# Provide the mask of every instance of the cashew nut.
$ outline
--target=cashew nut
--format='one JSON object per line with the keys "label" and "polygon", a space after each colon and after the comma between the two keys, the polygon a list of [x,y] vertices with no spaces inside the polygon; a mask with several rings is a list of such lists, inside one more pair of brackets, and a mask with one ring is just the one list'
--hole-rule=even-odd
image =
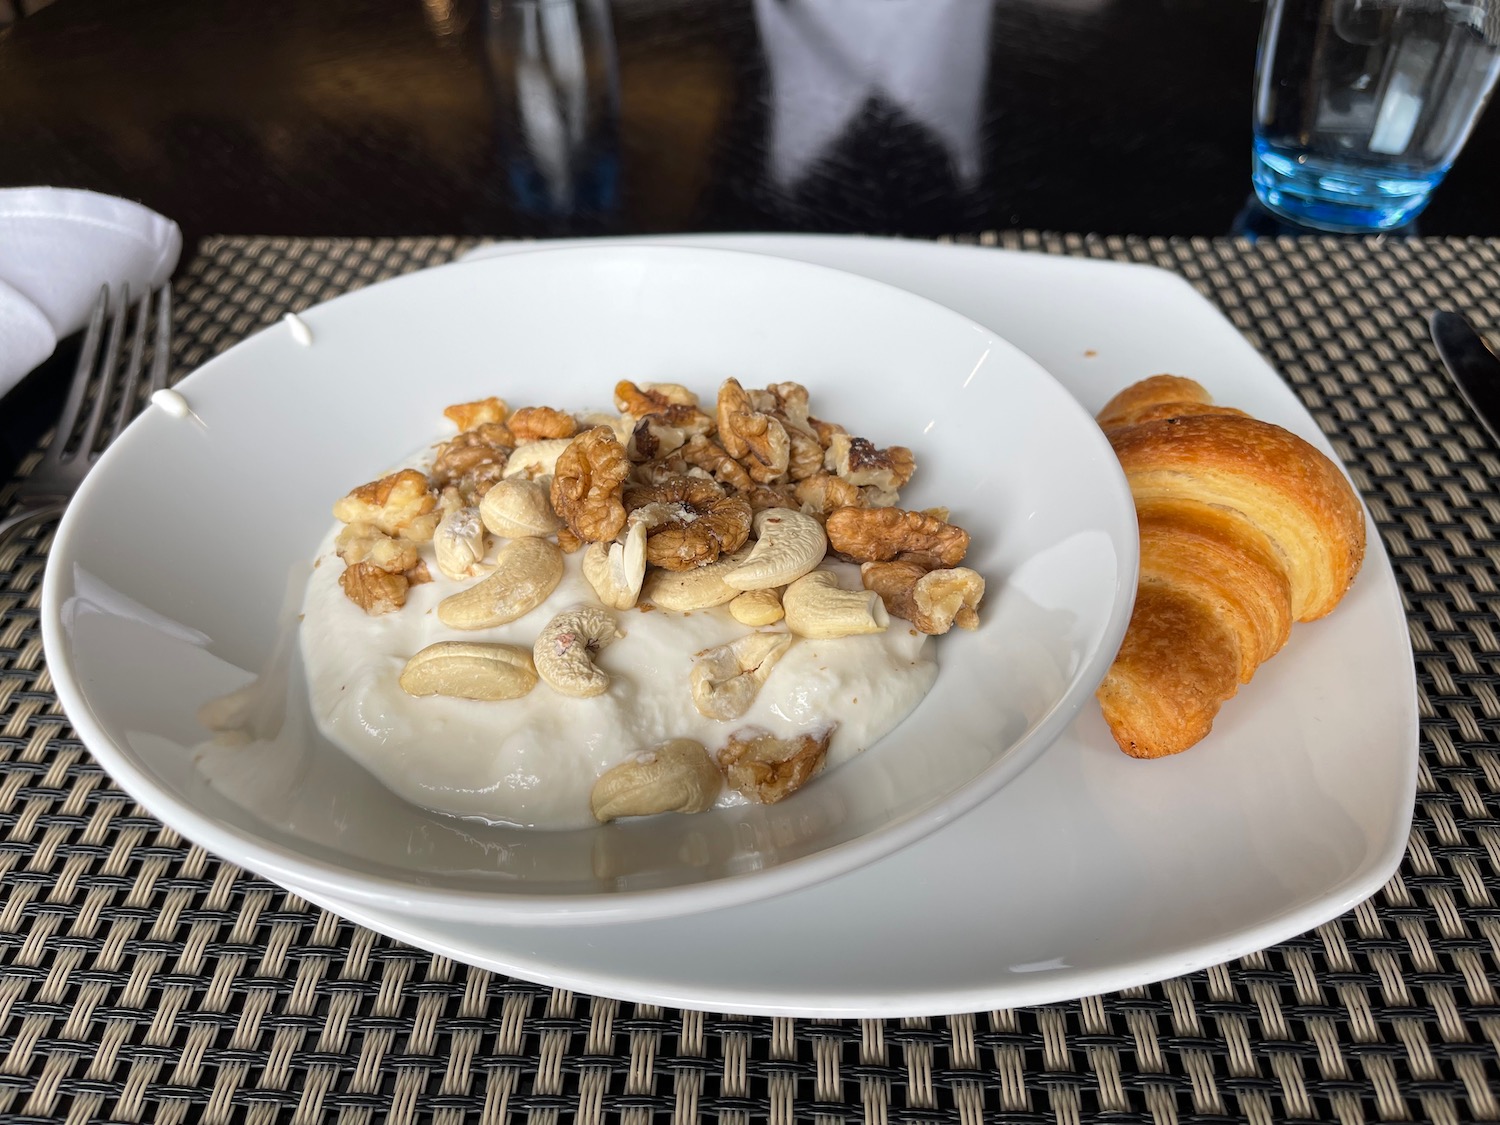
{"label": "cashew nut", "polygon": [[688,739],[673,739],[608,771],[597,779],[591,792],[590,803],[594,817],[602,823],[623,816],[642,816],[665,812],[696,813],[712,808],[724,783],[720,771],[701,744]]}
{"label": "cashew nut", "polygon": [[610,427],[623,446],[629,441],[636,421],[628,415],[591,411],[576,414],[579,432],[602,425]]}
{"label": "cashew nut", "polygon": [[597,542],[589,544],[582,558],[582,573],[599,598],[606,606],[622,610],[634,607],[639,597],[646,569],[646,527],[639,522],[629,525],[624,541],[608,544]]}
{"label": "cashew nut", "polygon": [[414,696],[438,695],[474,700],[490,701],[515,699],[525,695],[535,686],[538,678],[531,655],[523,649],[512,645],[445,641],[428,646],[410,658],[402,671],[399,682],[403,690]]}
{"label": "cashew nut", "polygon": [[575,698],[589,698],[603,693],[609,687],[610,677],[593,664],[593,656],[621,635],[612,615],[599,607],[578,606],[557,615],[541,632],[533,648],[535,666],[540,677],[558,693]]}
{"label": "cashew nut", "polygon": [[440,622],[452,628],[469,630],[492,627],[516,620],[540,605],[558,585],[564,572],[564,560],[561,550],[549,540],[537,538],[519,538],[509,542],[497,553],[493,574],[473,586],[441,600],[437,611]]}
{"label": "cashew nut", "polygon": [[889,623],[889,615],[879,596],[870,591],[839,588],[837,576],[828,571],[818,569],[789,585],[782,598],[787,624],[793,633],[810,638],[832,638],[884,632]]}
{"label": "cashew nut", "polygon": [[693,702],[700,714],[709,719],[728,720],[739,718],[748,710],[772,669],[792,643],[792,635],[785,633],[757,633],[742,636],[735,641],[696,653],[690,677]]}
{"label": "cashew nut", "polygon": [[736,621],[754,627],[767,626],[783,619],[784,612],[779,591],[772,589],[764,589],[744,592],[728,603],[729,611]]}
{"label": "cashew nut", "polygon": [[563,523],[552,509],[548,487],[518,476],[498,481],[485,493],[479,504],[479,513],[485,527],[498,536],[504,538],[545,537],[556,533]]}
{"label": "cashew nut", "polygon": [[530,480],[552,475],[558,458],[571,442],[571,438],[541,439],[520,444],[509,456],[502,474],[503,479],[519,477]]}
{"label": "cashew nut", "polygon": [[828,543],[822,524],[811,516],[786,508],[770,508],[757,513],[753,522],[757,541],[745,563],[723,577],[726,584],[740,590],[755,590],[785,586],[813,570],[824,558]]}
{"label": "cashew nut", "polygon": [[482,563],[488,548],[487,536],[477,508],[456,505],[448,509],[436,528],[433,538],[434,553],[439,570],[448,578],[459,581],[479,576],[482,570]]}
{"label": "cashew nut", "polygon": [[745,561],[751,550],[748,546],[703,566],[684,571],[670,571],[654,567],[645,579],[640,596],[660,609],[678,612],[687,612],[726,604],[741,592],[723,582],[723,575],[735,569]]}

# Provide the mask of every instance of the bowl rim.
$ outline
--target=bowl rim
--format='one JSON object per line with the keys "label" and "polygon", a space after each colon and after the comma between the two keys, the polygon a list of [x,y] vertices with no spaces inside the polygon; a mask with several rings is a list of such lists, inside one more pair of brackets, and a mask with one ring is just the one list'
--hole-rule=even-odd
{"label": "bowl rim", "polygon": [[[1076,717],[1102,680],[1122,642],[1133,609],[1139,566],[1139,547],[1133,498],[1105,435],[1085,408],[1040,364],[1007,340],[945,305],[896,286],[831,267],[744,250],[601,245],[534,248],[493,259],[460,260],[398,276],[318,302],[306,312],[351,301],[372,290],[426,284],[426,276],[453,270],[523,271],[538,256],[573,256],[582,260],[642,255],[662,259],[719,260],[729,268],[749,257],[778,271],[822,276],[826,282],[853,290],[883,291],[969,328],[1055,390],[1063,407],[1084,423],[1085,438],[1108,456],[1099,460],[1121,521],[1113,537],[1118,546],[1114,596],[1099,640],[1049,710],[997,759],[958,788],[899,819],[860,836],[767,867],[673,886],[594,893],[531,893],[504,888],[436,888],[423,886],[415,873],[408,880],[352,869],[213,819],[157,781],[108,735],[78,680],[63,620],[65,575],[91,486],[107,474],[115,453],[128,439],[128,433],[104,452],[71,501],[55,533],[43,577],[40,614],[44,656],[63,710],[85,747],[123,791],[164,824],[211,853],[276,882],[291,881],[359,903],[430,912],[452,920],[533,924],[602,924],[683,915],[763,899],[822,882],[895,852],[978,806],[1030,766]],[[190,383],[211,374],[248,342],[282,327],[279,320],[247,335],[185,375],[173,386],[191,390]]]}

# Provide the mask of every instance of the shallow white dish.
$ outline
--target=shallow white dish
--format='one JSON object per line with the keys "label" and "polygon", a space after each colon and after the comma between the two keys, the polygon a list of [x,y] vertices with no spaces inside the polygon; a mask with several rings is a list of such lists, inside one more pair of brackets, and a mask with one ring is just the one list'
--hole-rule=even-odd
{"label": "shallow white dish", "polygon": [[[1312,928],[1374,894],[1398,866],[1406,844],[1415,793],[1418,730],[1413,666],[1399,592],[1380,538],[1371,525],[1364,570],[1344,603],[1327,620],[1295,628],[1291,642],[1222,712],[1209,739],[1176,759],[1139,763],[1120,754],[1092,704],[1023,776],[955,823],[890,857],[813,889],[748,906],[668,921],[588,930],[450,925],[306,892],[311,899],[388,935],[492,969],[588,992],[693,1009],[832,1017],[919,1016],[1053,1002],[1152,982],[1244,955]],[[1219,312],[1177,276],[1151,267],[909,242],[790,236],[720,236],[673,240],[781,255],[857,271],[939,300],[1000,332],[1045,365],[1092,412],[1127,382],[1160,370],[1192,375],[1220,398],[1332,449],[1290,390]]]}
{"label": "shallow white dish", "polygon": [[[810,885],[887,855],[964,812],[1019,774],[1087,702],[1122,637],[1135,585],[1134,514],[1119,467],[1089,416],[1041,367],[994,335],[941,306],[857,276],[753,254],[617,246],[560,250],[432,270],[359,291],[303,313],[311,347],[281,325],[245,341],[178,384],[203,426],[157,411],[138,420],[91,473],[60,526],[49,563],[41,608],[48,663],[62,702],[87,746],[128,793],[189,839],[271,879],[348,901],[451,920],[573,923],[658,917],[731,905]],[[911,444],[922,468],[903,500],[916,507],[948,503],[976,536],[967,562],[991,580],[980,630],[942,638],[937,685],[906,721],[878,744],[783,802],[552,833],[460,822],[404,804],[323,739],[311,721],[295,638],[299,598],[334,499],[441,436],[443,406],[499,392],[515,405],[606,406],[616,378],[685,382],[710,393],[729,374],[752,386],[794,377],[811,387],[814,408],[880,439]],[[213,739],[197,720],[198,708],[260,676],[249,744]]]}

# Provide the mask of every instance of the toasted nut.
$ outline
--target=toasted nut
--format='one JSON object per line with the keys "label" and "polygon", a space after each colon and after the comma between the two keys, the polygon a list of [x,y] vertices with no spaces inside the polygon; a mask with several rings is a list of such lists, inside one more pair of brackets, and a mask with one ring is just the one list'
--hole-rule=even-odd
{"label": "toasted nut", "polygon": [[637,420],[648,415],[656,415],[662,424],[678,428],[689,434],[706,435],[714,428],[714,419],[699,408],[697,396],[690,391],[676,384],[647,384],[643,389],[628,381],[621,381],[615,387],[615,404],[620,410]]}
{"label": "toasted nut", "polygon": [[590,411],[580,413],[575,416],[578,424],[578,430],[592,429],[602,425],[610,428],[622,445],[628,443],[637,421],[628,414],[618,414]]}
{"label": "toasted nut", "polygon": [[394,536],[403,530],[409,522],[434,509],[438,498],[429,485],[427,477],[414,469],[405,469],[361,486],[339,500],[334,506],[333,515],[344,523],[370,523],[387,535]]}
{"label": "toasted nut", "polygon": [[663,459],[636,464],[632,471],[631,484],[646,487],[658,487],[676,478],[686,476],[701,480],[714,481],[714,476],[706,471],[688,463],[678,452]]}
{"label": "toasted nut", "polygon": [[410,658],[402,671],[399,682],[403,690],[414,696],[438,695],[473,700],[494,701],[520,698],[532,690],[538,679],[530,653],[514,645],[445,641],[428,646]]}
{"label": "toasted nut", "polygon": [[690,389],[680,384],[667,382],[647,382],[640,385],[641,390],[647,397],[664,399],[668,405],[699,406],[699,396]]}
{"label": "toasted nut", "polygon": [[704,717],[721,721],[739,718],[748,710],[772,669],[790,646],[793,638],[789,633],[756,633],[738,638],[732,642],[696,653],[690,676],[693,704]]}
{"label": "toasted nut", "polygon": [[742,547],[739,551],[693,570],[683,571],[649,570],[643,585],[640,597],[661,609],[678,612],[688,612],[728,603],[741,592],[723,582],[723,575],[740,565],[750,553],[750,547]]}
{"label": "toasted nut", "polygon": [[740,493],[755,514],[773,508],[783,508],[795,511],[800,510],[800,504],[795,495],[795,487],[789,481],[769,484],[754,484],[750,489]]}
{"label": "toasted nut", "polygon": [[732,489],[747,490],[753,487],[755,483],[743,465],[736,461],[717,443],[704,435],[695,435],[679,450],[683,460],[692,466],[712,474],[715,479]]}
{"label": "toasted nut", "polygon": [[683,429],[666,424],[662,415],[651,414],[641,418],[634,426],[627,444],[627,453],[632,461],[637,463],[651,461],[667,456],[681,448],[687,439],[687,434]]}
{"label": "toasted nut", "polygon": [[751,410],[769,414],[778,409],[778,400],[774,392],[768,389],[746,389],[744,393]]}
{"label": "toasted nut", "polygon": [[405,603],[410,582],[404,574],[388,572],[366,562],[360,562],[346,568],[340,576],[339,582],[347,597],[371,616],[378,615],[400,609]]}
{"label": "toasted nut", "polygon": [[520,477],[499,480],[485,493],[479,505],[479,514],[485,527],[501,538],[545,537],[553,534],[563,525],[552,509],[548,489],[537,482]]}
{"label": "toasted nut", "polygon": [[484,424],[503,423],[506,419],[508,412],[508,406],[503,400],[496,397],[490,397],[485,399],[468,403],[451,405],[443,411],[445,416],[454,422],[460,432],[470,430]]}
{"label": "toasted nut", "polygon": [[798,635],[814,638],[832,638],[884,632],[889,624],[889,616],[878,595],[872,592],[847,590],[839,587],[837,576],[830,572],[815,570],[792,583],[784,593],[782,601],[788,627]]}
{"label": "toasted nut", "polygon": [[828,514],[842,507],[863,507],[863,499],[859,488],[832,474],[820,472],[796,484],[794,493],[804,513],[827,518]]}
{"label": "toasted nut", "polygon": [[825,451],[815,435],[795,428],[784,423],[790,444],[788,464],[788,475],[792,481],[801,481],[812,477],[823,471]]}
{"label": "toasted nut", "polygon": [[516,441],[502,422],[485,422],[462,432],[439,448],[434,458],[431,474],[438,487],[456,486],[467,503],[475,503],[488,487],[501,477]]}
{"label": "toasted nut", "polygon": [[666,812],[697,813],[712,808],[723,786],[722,775],[702,745],[689,739],[673,739],[608,771],[596,781],[590,795],[590,804],[594,817],[602,823],[624,816],[642,816]]}
{"label": "toasted nut", "polygon": [[507,425],[519,443],[548,439],[572,438],[577,430],[577,424],[572,416],[549,407],[528,407],[517,410],[509,419]]}
{"label": "toasted nut", "polygon": [[730,614],[741,623],[755,628],[773,624],[783,619],[784,613],[779,592],[773,589],[758,589],[741,594],[728,603]]}
{"label": "toasted nut", "polygon": [[749,728],[736,732],[718,753],[717,760],[729,784],[753,801],[766,804],[778,802],[794,792],[822,768],[830,740],[837,723],[818,733],[806,733],[790,739],[779,739],[761,729]]}
{"label": "toasted nut", "polygon": [[552,475],[557,459],[571,443],[570,437],[526,442],[518,445],[510,455],[502,474],[504,478],[521,477],[528,480],[538,480]]}
{"label": "toasted nut", "polygon": [[631,470],[624,448],[609,428],[601,426],[575,437],[557,459],[551,486],[552,507],[576,536],[588,542],[613,540],[624,527],[626,513],[621,499],[622,483]]}
{"label": "toasted nut", "polygon": [[436,529],[433,541],[435,557],[439,570],[448,578],[459,581],[479,576],[483,570],[482,563],[488,549],[488,542],[478,509],[466,505],[450,508]]}
{"label": "toasted nut", "polygon": [[419,559],[417,544],[403,537],[391,538],[373,524],[361,521],[349,524],[341,530],[335,542],[336,554],[349,566],[364,563],[389,573],[402,573],[414,567]]}
{"label": "toasted nut", "polygon": [[825,422],[809,415],[807,421],[817,435],[819,440],[825,448],[830,446],[834,437],[847,432],[843,426],[836,423]]}
{"label": "toasted nut", "polygon": [[582,560],[582,573],[602,603],[609,607],[622,610],[634,607],[638,600],[646,569],[646,528],[638,523],[629,526],[623,542],[589,544]]}
{"label": "toasted nut", "polygon": [[962,561],[969,544],[969,535],[964,529],[920,512],[891,508],[870,509],[849,507],[830,512],[825,525],[830,545],[833,550],[857,562],[886,561],[908,553],[938,560],[932,566],[955,567]]}
{"label": "toasted nut", "polygon": [[558,693],[575,698],[589,698],[603,693],[609,687],[610,677],[593,664],[593,657],[620,635],[612,615],[598,607],[578,606],[557,615],[542,631],[533,648],[534,665],[542,679]]}
{"label": "toasted nut", "polygon": [[787,381],[769,385],[766,390],[773,396],[776,412],[785,420],[791,423],[792,427],[816,436],[816,431],[809,420],[809,395],[806,387],[799,383]]}
{"label": "toasted nut", "polygon": [[963,567],[928,571],[919,563],[895,560],[881,563],[866,563],[861,566],[862,581],[866,588],[878,594],[891,615],[908,621],[925,635],[945,634],[954,624],[971,631],[978,626],[977,608],[985,591],[985,580],[975,571]]}
{"label": "toasted nut", "polygon": [[915,464],[912,452],[905,447],[895,446],[882,450],[866,439],[843,434],[834,434],[831,439],[825,457],[825,467],[856,486],[873,486],[886,491],[895,491],[904,486],[913,475]]}
{"label": "toasted nut", "polygon": [[497,554],[493,574],[469,588],[444,599],[438,605],[438,617],[443,624],[456,629],[478,629],[491,627],[517,620],[545,601],[559,583],[565,571],[561,549],[546,539],[519,538],[508,542]]}
{"label": "toasted nut", "polygon": [[824,446],[810,420],[808,412],[808,393],[805,387],[795,382],[784,382],[771,385],[767,389],[775,403],[770,413],[783,424],[790,441],[788,475],[793,482],[810,478],[822,471],[824,459]]}
{"label": "toasted nut", "polygon": [[787,472],[790,454],[790,441],[783,423],[759,409],[737,380],[731,378],[721,385],[717,405],[717,419],[719,440],[728,454],[742,463],[754,480],[762,483],[771,481]]}
{"label": "toasted nut", "polygon": [[431,540],[438,525],[447,512],[440,506],[411,520],[401,531],[401,537],[413,543],[427,542]]}
{"label": "toasted nut", "polygon": [[868,508],[890,508],[898,506],[900,502],[899,492],[893,489],[886,489],[875,486],[864,486],[859,488],[860,498],[860,506]]}
{"label": "toasted nut", "polygon": [[753,515],[747,503],[738,496],[728,496],[716,482],[684,476],[671,478],[656,486],[633,486],[625,490],[622,498],[631,523],[644,524],[647,534],[646,555],[650,564],[670,570],[691,570],[743,546],[749,534]]}
{"label": "toasted nut", "polygon": [[724,576],[725,583],[741,590],[756,590],[786,586],[816,568],[826,553],[827,539],[821,524],[812,517],[787,508],[770,508],[757,513],[753,524],[758,538],[751,553],[742,566]]}

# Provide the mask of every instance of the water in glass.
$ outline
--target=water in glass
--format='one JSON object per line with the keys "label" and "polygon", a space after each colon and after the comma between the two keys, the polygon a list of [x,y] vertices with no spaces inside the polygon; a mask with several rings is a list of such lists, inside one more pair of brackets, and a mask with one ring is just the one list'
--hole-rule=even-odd
{"label": "water in glass", "polygon": [[1272,211],[1309,226],[1346,231],[1389,229],[1409,221],[1422,209],[1462,147],[1500,71],[1500,9],[1500,0],[1269,0],[1258,57],[1254,112],[1253,182],[1258,196]]}

